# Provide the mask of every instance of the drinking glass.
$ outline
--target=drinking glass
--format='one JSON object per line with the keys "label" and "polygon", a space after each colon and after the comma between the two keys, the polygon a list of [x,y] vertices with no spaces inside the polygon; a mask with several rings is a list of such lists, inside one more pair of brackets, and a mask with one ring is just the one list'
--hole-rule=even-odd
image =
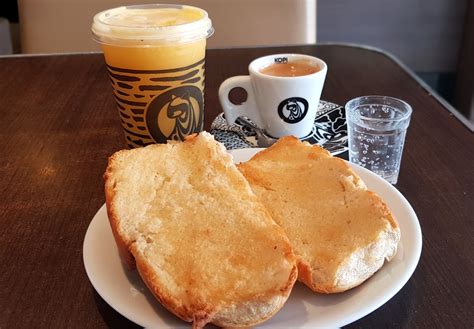
{"label": "drinking glass", "polygon": [[363,96],[350,100],[345,106],[348,130],[349,152],[349,161],[368,169],[379,175],[392,184],[397,184],[405,138],[407,129],[409,125],[412,109],[410,105],[399,99],[386,96],[375,96]]}
{"label": "drinking glass", "polygon": [[204,122],[204,70],[206,39],[213,34],[214,29],[206,11],[196,7],[164,4],[147,4],[112,8],[94,15],[92,30],[95,40],[101,44],[107,68],[112,85],[116,104],[128,146],[132,148],[155,143],[165,143],[169,140],[183,140],[188,135],[202,131]]}

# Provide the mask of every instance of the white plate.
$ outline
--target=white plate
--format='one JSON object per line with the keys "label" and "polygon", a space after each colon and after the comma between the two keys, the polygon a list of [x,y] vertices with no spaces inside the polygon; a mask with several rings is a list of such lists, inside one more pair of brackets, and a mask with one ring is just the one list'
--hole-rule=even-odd
{"label": "white plate", "polygon": [[[392,298],[406,283],[416,268],[421,253],[422,241],[421,231],[417,217],[411,206],[399,191],[377,175],[361,167],[351,164],[369,188],[381,196],[387,203],[398,220],[401,231],[401,239],[397,255],[371,278],[360,286],[344,293],[332,295],[323,295],[314,293],[301,284],[297,283],[284,307],[272,318],[257,328],[297,328],[338,327],[346,325],[361,318],[375,310]],[[190,324],[182,321],[164,309],[149,292],[136,272],[127,270],[121,262],[108,221],[105,205],[103,205],[91,221],[84,240],[83,253],[85,268],[91,283],[102,298],[117,311],[135,323],[148,328],[169,328],[184,327],[189,328]],[[261,149],[244,149],[231,151],[235,162],[246,161]]]}

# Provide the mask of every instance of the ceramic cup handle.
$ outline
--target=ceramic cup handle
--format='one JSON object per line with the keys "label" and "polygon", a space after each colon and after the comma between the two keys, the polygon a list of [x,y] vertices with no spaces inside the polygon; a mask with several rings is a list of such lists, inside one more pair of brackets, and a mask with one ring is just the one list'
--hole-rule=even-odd
{"label": "ceramic cup handle", "polygon": [[[219,99],[225,115],[226,120],[229,125],[233,124],[238,117],[243,116],[247,117],[253,121],[258,127],[263,128],[262,121],[255,101],[255,97],[251,83],[250,76],[235,76],[226,80],[220,85],[218,95],[219,93]],[[244,103],[236,105],[229,100],[229,94],[231,90],[238,87],[243,88],[247,93],[247,99]]]}

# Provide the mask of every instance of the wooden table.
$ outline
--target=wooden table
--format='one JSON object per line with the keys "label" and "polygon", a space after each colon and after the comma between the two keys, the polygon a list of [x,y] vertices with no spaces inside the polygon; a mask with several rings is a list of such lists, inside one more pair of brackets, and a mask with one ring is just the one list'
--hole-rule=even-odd
{"label": "wooden table", "polygon": [[[135,327],[116,312],[97,295],[87,279],[82,260],[82,244],[87,227],[96,212],[104,202],[102,175],[106,166],[108,156],[125,145],[101,54],[77,54],[71,55],[0,58],[0,171],[1,175],[0,188],[0,328],[76,328]],[[358,95],[381,94],[401,98],[411,104],[414,110],[408,134],[397,187],[410,202],[419,216],[424,238],[421,260],[413,276],[399,293],[382,307],[348,327],[374,328],[391,327],[416,328],[472,328],[474,324],[474,224],[474,179],[474,135],[417,81],[390,56],[366,48],[332,45],[296,47],[219,50],[210,50],[207,55],[206,112],[206,129],[221,110],[217,95],[218,86],[227,77],[247,73],[247,65],[254,58],[271,53],[294,52],[316,55],[327,62],[329,69],[322,99],[341,104]]]}

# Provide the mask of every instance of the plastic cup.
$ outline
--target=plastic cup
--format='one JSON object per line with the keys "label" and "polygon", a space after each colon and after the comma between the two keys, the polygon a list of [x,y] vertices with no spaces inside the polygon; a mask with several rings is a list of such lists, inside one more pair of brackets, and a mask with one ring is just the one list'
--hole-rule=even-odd
{"label": "plastic cup", "polygon": [[204,119],[204,72],[206,40],[214,31],[207,12],[197,7],[178,5],[155,4],[118,7],[98,13],[94,18],[92,28],[94,39],[101,44],[126,140],[129,147],[137,147],[155,143],[165,143],[169,140],[183,140],[187,135],[202,131]]}
{"label": "plastic cup", "polygon": [[364,167],[377,174],[393,184],[397,184],[406,133],[409,124],[412,111],[410,105],[403,101],[392,97],[382,96],[363,96],[349,101],[345,106],[348,130],[349,154],[349,161]]}

